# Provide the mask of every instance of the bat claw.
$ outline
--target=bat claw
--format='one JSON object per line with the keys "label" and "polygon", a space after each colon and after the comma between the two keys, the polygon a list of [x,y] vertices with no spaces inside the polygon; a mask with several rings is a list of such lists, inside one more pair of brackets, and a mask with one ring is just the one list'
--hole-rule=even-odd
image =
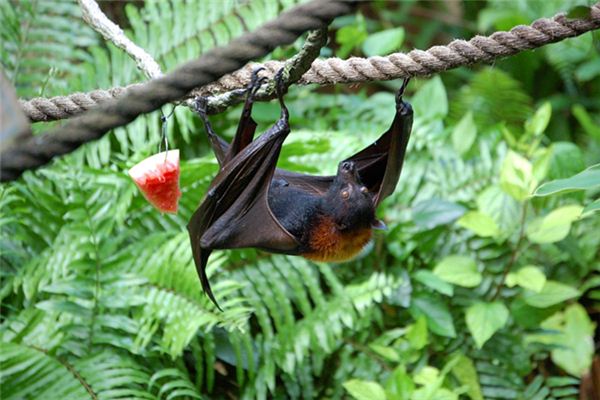
{"label": "bat claw", "polygon": [[252,102],[256,94],[261,87],[268,79],[267,77],[263,77],[259,76],[259,73],[264,70],[267,70],[263,67],[259,67],[254,69],[252,73],[251,80],[247,88],[248,96],[248,101]]}
{"label": "bat claw", "polygon": [[284,68],[279,69],[274,76],[275,84],[275,89],[279,102],[281,106],[281,118],[287,121],[289,114],[284,102],[283,97],[288,87],[284,77],[283,78],[284,72]]}
{"label": "bat claw", "polygon": [[193,103],[194,107],[194,111],[196,111],[200,116],[204,118],[207,114],[208,102],[208,98],[205,96],[199,96],[195,98]]}
{"label": "bat claw", "polygon": [[402,99],[406,88],[411,78],[412,77],[408,77],[404,79],[402,84],[396,96],[396,102],[397,106],[398,106],[403,103]]}
{"label": "bat claw", "polygon": [[283,97],[283,94],[286,92],[287,88],[285,80],[283,74],[284,76],[284,68],[280,68],[276,73],[274,77],[275,83],[275,87],[278,97]]}

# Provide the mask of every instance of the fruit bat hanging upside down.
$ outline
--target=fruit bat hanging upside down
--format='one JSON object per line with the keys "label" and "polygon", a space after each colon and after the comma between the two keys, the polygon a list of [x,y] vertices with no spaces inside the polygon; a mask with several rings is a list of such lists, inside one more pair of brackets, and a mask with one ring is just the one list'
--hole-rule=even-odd
{"label": "fruit bat hanging upside down", "polygon": [[396,97],[396,113],[391,126],[377,141],[340,163],[336,176],[314,176],[278,169],[276,165],[283,143],[290,131],[288,111],[283,100],[284,87],[280,72],[276,77],[277,96],[281,107],[281,117],[271,128],[257,138],[253,138],[257,126],[251,116],[254,96],[264,81],[255,70],[247,92],[247,96],[235,137],[230,145],[213,131],[206,114],[206,100],[201,98],[197,102],[197,110],[204,123],[210,143],[221,169],[212,182],[205,198],[193,215],[188,225],[194,259],[203,289],[218,308],[205,271],[209,256],[213,250],[252,247],[272,252],[302,256],[317,261],[344,261],[358,254],[371,238],[372,230],[386,227],[375,215],[376,207],[394,191],[400,175],[413,121],[412,107],[401,98],[409,79],[404,81]]}

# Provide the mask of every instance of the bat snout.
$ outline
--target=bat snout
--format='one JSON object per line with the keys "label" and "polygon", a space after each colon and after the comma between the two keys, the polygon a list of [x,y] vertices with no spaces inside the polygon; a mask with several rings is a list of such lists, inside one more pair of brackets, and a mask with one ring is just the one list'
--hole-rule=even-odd
{"label": "bat snout", "polygon": [[339,164],[338,173],[338,177],[342,178],[343,181],[346,182],[358,183],[359,181],[358,170],[356,164],[352,161],[344,161]]}

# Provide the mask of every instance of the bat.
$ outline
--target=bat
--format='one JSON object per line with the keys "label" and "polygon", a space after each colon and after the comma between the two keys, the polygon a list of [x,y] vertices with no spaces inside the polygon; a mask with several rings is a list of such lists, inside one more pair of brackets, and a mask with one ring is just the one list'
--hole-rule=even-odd
{"label": "bat", "polygon": [[412,127],[413,113],[411,105],[402,98],[409,79],[405,80],[396,97],[396,113],[390,128],[375,142],[340,163],[335,176],[315,176],[278,169],[276,165],[283,143],[290,132],[289,113],[283,99],[285,88],[280,70],[275,77],[275,86],[281,110],[280,120],[254,140],[254,135],[257,125],[250,115],[255,95],[265,79],[260,78],[256,69],[248,86],[246,99],[234,139],[230,144],[215,133],[206,115],[206,99],[197,98],[196,109],[202,120],[211,146],[221,169],[213,180],[204,199],[191,218],[188,227],[194,260],[203,290],[214,304],[220,309],[211,288],[205,270],[209,256],[213,250],[252,247],[275,253],[303,256],[312,260],[335,262],[347,260],[358,254],[371,239],[373,229],[385,229],[385,224],[374,216],[377,206],[394,191],[399,179]]}

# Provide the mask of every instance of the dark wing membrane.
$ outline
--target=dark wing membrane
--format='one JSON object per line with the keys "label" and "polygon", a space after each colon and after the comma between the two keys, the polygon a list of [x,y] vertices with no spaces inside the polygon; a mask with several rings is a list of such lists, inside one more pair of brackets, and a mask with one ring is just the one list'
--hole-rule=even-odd
{"label": "dark wing membrane", "polygon": [[213,249],[249,247],[256,247],[278,252],[293,252],[298,246],[297,240],[283,228],[273,215],[268,205],[268,192],[282,144],[289,132],[289,127],[280,121],[271,129],[249,144],[240,152],[224,165],[213,181],[204,200],[192,217],[188,226],[194,259],[204,289],[214,301],[206,276],[205,269],[208,256]]}
{"label": "dark wing membrane", "polygon": [[333,176],[313,176],[280,169],[277,169],[274,174],[275,179],[284,179],[289,185],[300,189],[312,194],[321,195],[325,193],[329,188],[335,177]]}
{"label": "dark wing membrane", "polygon": [[356,164],[361,181],[372,192],[376,193],[374,201],[376,206],[394,191],[399,179],[412,127],[413,111],[409,103],[401,101],[397,104],[396,114],[390,128],[376,141],[369,146],[344,161],[352,161]]}
{"label": "dark wing membrane", "polygon": [[[397,111],[391,127],[376,141],[369,146],[344,161],[352,161],[356,163],[361,182],[372,192],[376,193],[374,202],[376,206],[394,191],[400,176],[407,146],[412,128],[413,114],[412,108],[408,102],[400,101],[397,107]],[[275,178],[285,180],[289,185],[320,196],[326,192],[336,176],[314,176],[278,169],[275,172]]]}

